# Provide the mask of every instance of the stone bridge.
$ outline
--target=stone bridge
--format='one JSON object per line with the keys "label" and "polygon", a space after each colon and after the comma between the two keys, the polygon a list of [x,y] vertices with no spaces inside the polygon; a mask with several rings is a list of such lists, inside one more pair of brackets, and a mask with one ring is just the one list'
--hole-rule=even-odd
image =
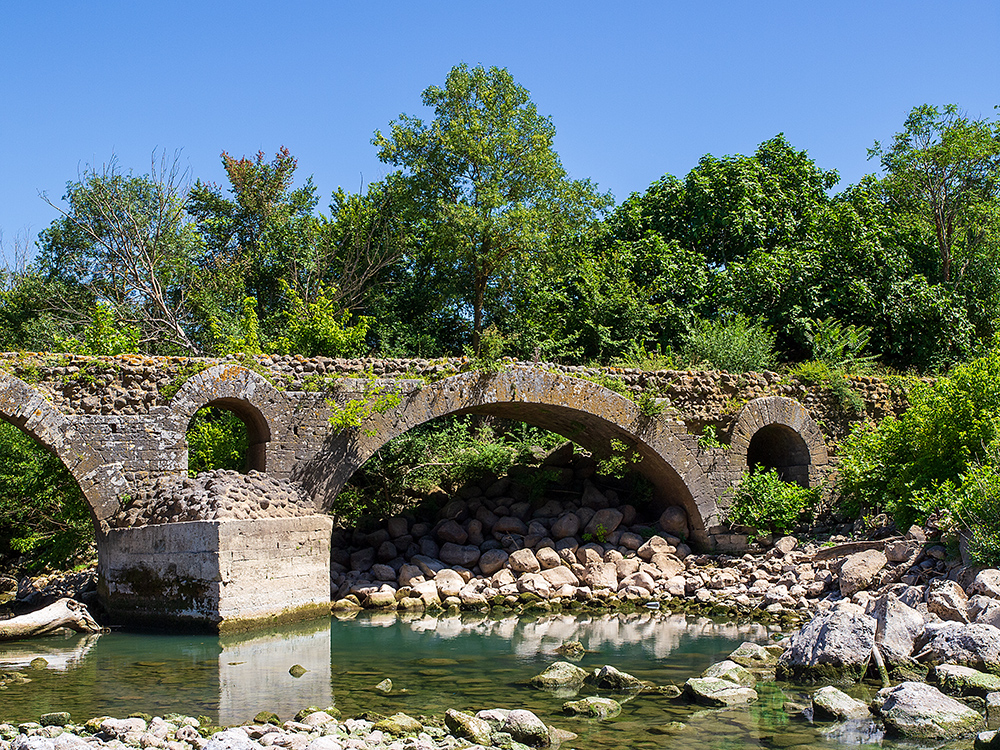
{"label": "stone bridge", "polygon": [[[157,624],[160,618],[227,628],[326,608],[328,600],[330,518],[323,514],[352,474],[386,442],[427,421],[453,414],[482,414],[522,421],[561,434],[600,457],[612,454],[612,441],[626,444],[638,470],[653,483],[656,503],[685,508],[693,541],[705,549],[724,548],[728,537],[722,522],[730,488],[743,472],[754,466],[776,467],[787,480],[814,486],[829,468],[831,448],[853,420],[900,411],[904,395],[871,378],[854,382],[866,414],[849,410],[829,389],[802,384],[773,373],[746,374],[593,369],[509,362],[496,372],[471,371],[466,360],[345,360],[268,357],[222,360],[128,356],[104,358],[43,354],[0,354],[0,418],[18,426],[59,457],[79,483],[91,507],[97,532],[101,589],[107,608],[124,619]],[[249,468],[301,483],[316,512],[305,518],[180,523],[114,530],[106,522],[146,483],[164,476],[185,476],[188,468],[187,430],[194,413],[207,406],[230,410],[246,423],[250,445]],[[330,418],[345,406],[370,401],[373,391],[398,393],[399,405],[369,414],[358,429],[334,430]],[[715,427],[724,447],[705,447],[697,437],[706,425]],[[166,599],[174,601],[169,612],[154,603]],[[261,575],[274,583],[260,587]]]}

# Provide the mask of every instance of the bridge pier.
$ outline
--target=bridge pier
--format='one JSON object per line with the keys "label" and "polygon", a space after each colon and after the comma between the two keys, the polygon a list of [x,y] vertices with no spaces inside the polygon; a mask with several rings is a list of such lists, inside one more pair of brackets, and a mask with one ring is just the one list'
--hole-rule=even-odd
{"label": "bridge pier", "polygon": [[213,632],[233,632],[328,614],[330,598],[330,544],[333,520],[324,514],[286,518],[181,522],[110,530],[99,536],[98,587],[103,604],[116,623],[138,628],[203,630]]}

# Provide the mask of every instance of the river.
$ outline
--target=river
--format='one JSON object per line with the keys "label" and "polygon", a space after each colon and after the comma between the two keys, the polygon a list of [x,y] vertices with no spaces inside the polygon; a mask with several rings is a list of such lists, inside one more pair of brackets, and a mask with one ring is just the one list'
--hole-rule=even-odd
{"label": "river", "polygon": [[[789,747],[812,748],[855,746],[878,739],[871,722],[819,726],[785,714],[787,701],[809,704],[807,690],[774,683],[759,684],[760,700],[750,707],[711,711],[655,693],[643,693],[624,704],[620,717],[603,722],[563,715],[562,703],[574,697],[533,689],[527,682],[559,657],[554,650],[566,640],[580,640],[588,651],[578,665],[590,669],[607,664],[659,685],[678,684],[722,659],[743,641],[767,643],[772,635],[762,625],[722,623],[651,611],[626,615],[513,617],[495,620],[482,615],[441,616],[362,613],[350,620],[331,618],[247,634],[223,636],[161,635],[114,632],[98,636],[56,637],[0,646],[0,671],[23,670],[32,682],[8,685],[0,694],[0,721],[30,721],[49,711],[69,711],[76,721],[105,714],[122,717],[137,710],[158,716],[171,712],[204,717],[227,726],[248,721],[260,710],[270,710],[287,720],[303,707],[336,705],[346,718],[367,711],[441,716],[448,707],[468,711],[497,707],[530,709],[548,723],[581,735],[569,745],[580,749]],[[662,733],[670,721],[685,722],[686,728],[668,736]],[[373,686],[388,677],[393,683],[391,693],[378,692]],[[30,669],[28,662],[39,655],[49,662],[45,669]],[[308,670],[296,679],[288,671],[296,663]],[[850,692],[864,699],[871,689],[860,685]],[[594,693],[586,687],[580,696]]]}

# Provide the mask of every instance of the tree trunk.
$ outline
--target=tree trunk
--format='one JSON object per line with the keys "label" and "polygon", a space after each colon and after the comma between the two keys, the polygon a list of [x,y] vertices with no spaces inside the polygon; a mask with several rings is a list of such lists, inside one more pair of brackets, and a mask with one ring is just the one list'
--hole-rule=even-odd
{"label": "tree trunk", "polygon": [[69,598],[63,598],[41,609],[34,612],[0,621],[0,641],[11,641],[50,634],[61,628],[68,628],[78,632],[93,633],[102,632],[102,629],[91,616],[85,605]]}

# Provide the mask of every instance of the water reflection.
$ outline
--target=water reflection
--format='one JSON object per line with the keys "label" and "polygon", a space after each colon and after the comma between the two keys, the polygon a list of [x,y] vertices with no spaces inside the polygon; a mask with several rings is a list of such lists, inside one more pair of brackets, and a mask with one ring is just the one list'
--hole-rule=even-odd
{"label": "water reflection", "polygon": [[65,671],[78,665],[96,644],[101,635],[100,633],[80,635],[74,633],[70,635],[62,635],[42,640],[29,640],[0,644],[0,671],[19,670],[29,666],[34,659],[43,658],[48,663],[46,668],[59,671]]}
{"label": "water reflection", "polygon": [[[333,702],[331,679],[331,632],[328,620],[324,619],[261,634],[229,635],[220,638],[221,652],[218,658],[219,723],[225,725],[242,723],[262,709],[271,711],[284,718],[290,718],[301,708],[312,705],[325,708]],[[295,678],[289,671],[296,664],[308,671]]]}

